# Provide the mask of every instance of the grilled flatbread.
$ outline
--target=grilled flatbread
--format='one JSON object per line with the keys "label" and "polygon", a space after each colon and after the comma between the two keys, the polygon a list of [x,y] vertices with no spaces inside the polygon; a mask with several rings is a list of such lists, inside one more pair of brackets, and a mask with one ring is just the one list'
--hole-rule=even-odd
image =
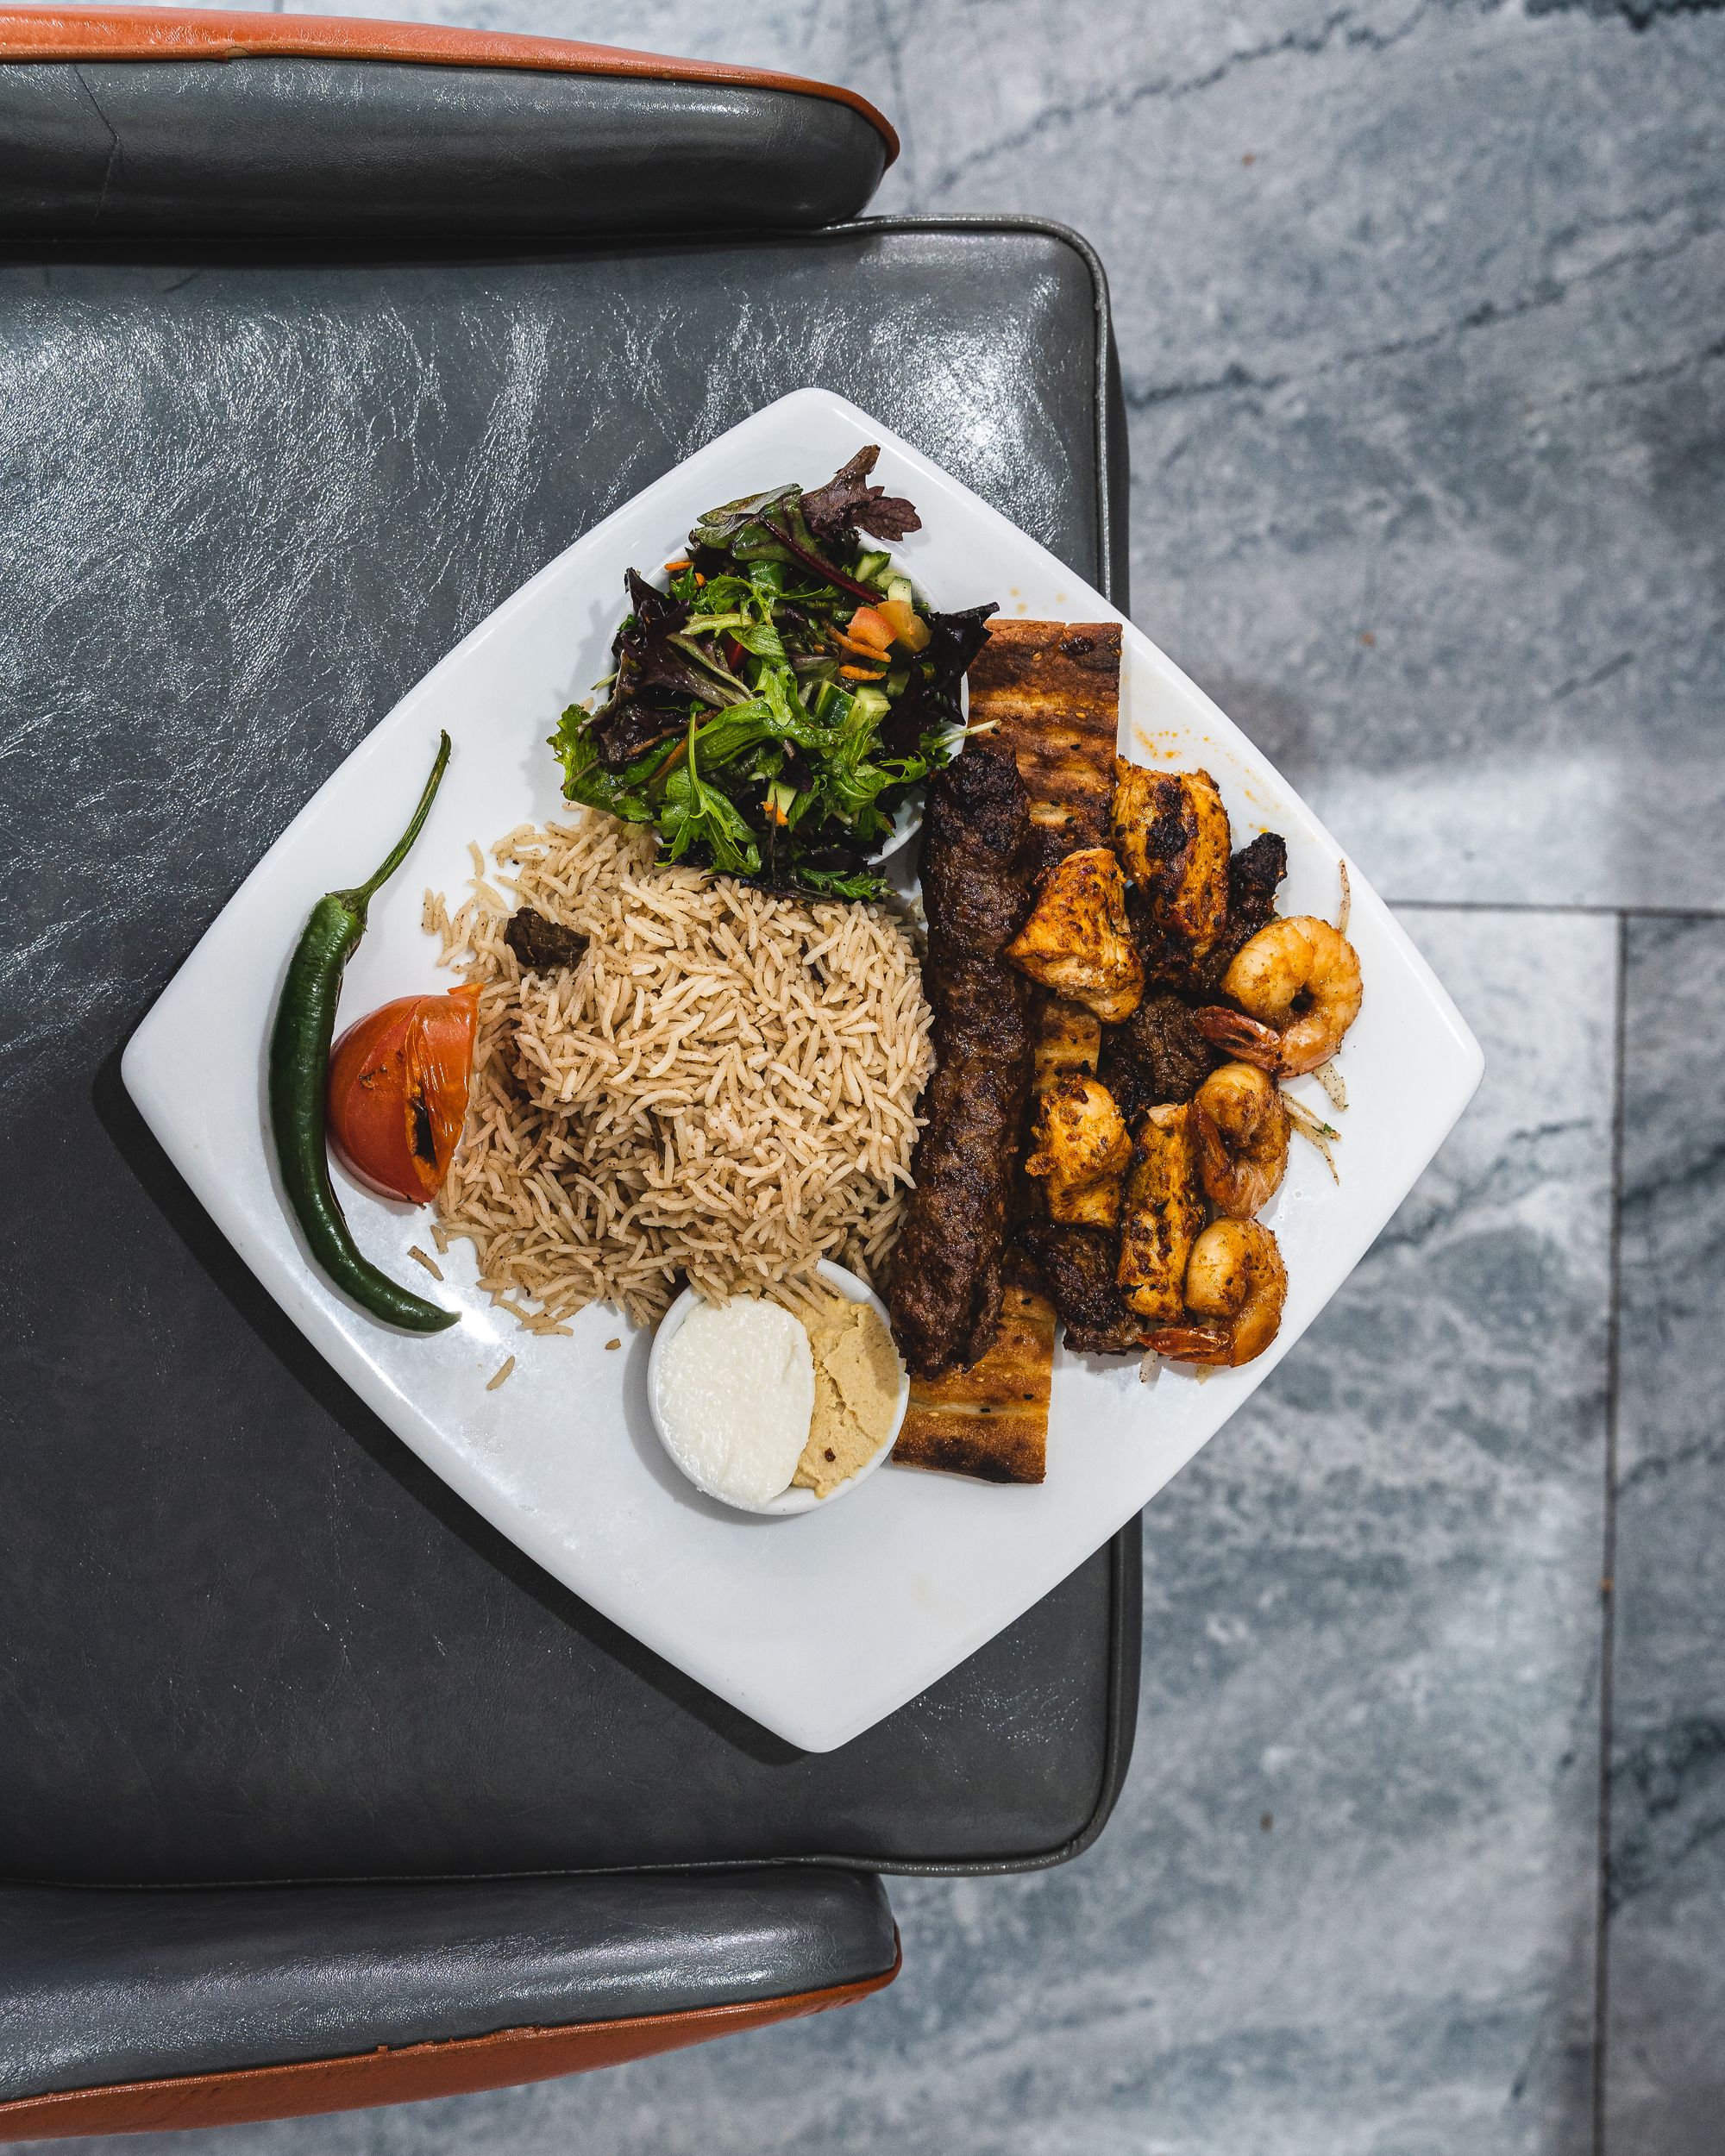
{"label": "grilled flatbread", "polygon": [[1048,1413],[1057,1317],[1052,1305],[1038,1290],[1010,1282],[1005,1287],[1000,1331],[993,1345],[972,1368],[932,1380],[913,1379],[909,1408],[892,1457],[900,1464],[963,1474],[998,1482],[1039,1483],[1044,1478]]}
{"label": "grilled flatbread", "polygon": [[[1121,633],[1120,624],[1068,624],[1009,620],[991,623],[988,641],[969,670],[969,723],[993,720],[992,744],[1011,749],[1029,796],[1031,817],[1041,837],[1041,871],[1077,849],[1108,843],[1117,736]],[[1057,1319],[1052,1305],[1034,1287],[1007,1284],[1000,1332],[993,1346],[969,1369],[932,1380],[913,1379],[909,1408],[892,1457],[901,1464],[959,1473],[1000,1482],[1040,1483],[1045,1470],[1046,1433]],[[1032,1020],[1038,1083],[1065,1072],[1095,1070],[1101,1027],[1088,1009],[1038,990]]]}
{"label": "grilled flatbread", "polygon": [[1119,623],[1069,624],[996,619],[969,674],[969,723],[990,725],[993,743],[1011,749],[1030,797],[1032,818],[1044,837],[1043,869],[1076,849],[1108,844],[1118,729],[1122,630]]}

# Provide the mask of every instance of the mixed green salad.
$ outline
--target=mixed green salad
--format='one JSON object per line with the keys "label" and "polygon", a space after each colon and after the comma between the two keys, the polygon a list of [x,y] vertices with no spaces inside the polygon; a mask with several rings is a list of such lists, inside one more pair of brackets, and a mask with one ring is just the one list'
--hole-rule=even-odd
{"label": "mixed green salad", "polygon": [[596,710],[571,705],[551,742],[563,766],[566,798],[656,829],[662,856],[780,887],[860,900],[881,896],[887,887],[871,861],[894,827],[896,811],[963,738],[960,687],[994,605],[945,614],[930,611],[883,545],[921,528],[914,506],[869,481],[880,450],[869,446],[819,489],[789,484],[710,510],[690,532],[687,556],[663,565],[669,582],[661,589],[631,568],[625,579],[631,609],[612,642],[613,667]]}

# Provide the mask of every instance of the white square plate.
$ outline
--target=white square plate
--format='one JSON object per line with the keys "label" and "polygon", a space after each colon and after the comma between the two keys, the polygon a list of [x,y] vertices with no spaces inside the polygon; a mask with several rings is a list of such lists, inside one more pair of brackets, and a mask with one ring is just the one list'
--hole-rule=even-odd
{"label": "white square plate", "polygon": [[[128,1046],[124,1082],[161,1144],[235,1249],[345,1381],[469,1503],[561,1581],[659,1654],[793,1744],[815,1751],[839,1746],[924,1689],[1044,1595],[1155,1495],[1291,1350],[1383,1227],[1470,1100],[1484,1068],[1479,1048],[1422,958],[1356,873],[1352,919],[1366,993],[1343,1057],[1351,1098],[1337,1188],[1316,1153],[1300,1143],[1271,1213],[1291,1278],[1284,1322],[1273,1350],[1247,1368],[1201,1377],[1170,1366],[1145,1385],[1135,1363],[1057,1356],[1044,1485],[1007,1489],[891,1468],[828,1511],[759,1520],[712,1505],[675,1476],[649,1426],[644,1383],[649,1341],[602,1307],[582,1312],[569,1338],[529,1337],[474,1289],[471,1245],[452,1243],[441,1291],[405,1255],[429,1239],[426,1217],[338,1182],[359,1243],[401,1280],[461,1307],[461,1325],[430,1338],[397,1334],[354,1309],[312,1269],[284,1208],[264,1119],[264,1046],[292,937],[320,893],[363,876],[407,817],[443,727],[455,743],[448,779],[411,860],[373,906],[368,932],[348,974],[340,1024],[395,995],[446,984],[419,918],[428,885],[456,899],[471,873],[467,847],[563,810],[547,736],[561,711],[605,671],[628,565],[650,569],[678,551],[698,511],[787,478],[819,483],[868,442],[884,445],[878,479],[916,501],[925,525],[902,548],[912,573],[944,609],[998,599],[1005,614],[1077,620],[1120,618],[1101,595],[948,474],[843,398],[810,387],[757,412],[603,521],[505,602],[406,696],[309,803],[225,907]],[[1244,736],[1153,644],[1126,628],[1121,750],[1139,761],[1208,766],[1221,787],[1238,837],[1273,826],[1289,844],[1284,910],[1334,914],[1339,848]],[[486,1382],[511,1352],[516,1370],[496,1392]]]}

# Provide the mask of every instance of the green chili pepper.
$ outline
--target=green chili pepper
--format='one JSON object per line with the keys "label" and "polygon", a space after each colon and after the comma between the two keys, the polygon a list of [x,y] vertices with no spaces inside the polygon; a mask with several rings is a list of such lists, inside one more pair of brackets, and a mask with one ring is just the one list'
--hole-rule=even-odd
{"label": "green chili pepper", "polygon": [[326,1094],[334,1021],[345,966],[365,931],[370,899],[405,860],[425,821],[450,755],[450,742],[446,731],[428,781],[407,830],[366,884],[327,893],[315,906],[287,968],[270,1042],[268,1073],[271,1124],[285,1194],[315,1258],[329,1278],[367,1311],[398,1326],[421,1333],[439,1331],[457,1322],[460,1312],[437,1306],[403,1288],[361,1254],[349,1230],[329,1177],[326,1143]]}

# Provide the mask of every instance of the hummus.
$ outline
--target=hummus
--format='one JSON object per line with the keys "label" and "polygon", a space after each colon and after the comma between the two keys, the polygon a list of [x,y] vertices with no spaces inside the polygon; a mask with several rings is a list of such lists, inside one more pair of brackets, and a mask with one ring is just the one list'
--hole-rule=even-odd
{"label": "hummus", "polygon": [[901,1368],[889,1332],[870,1305],[828,1294],[806,1319],[813,1361],[814,1404],[808,1437],[793,1479],[794,1486],[811,1489],[823,1500],[873,1459],[892,1432],[900,1393]]}

